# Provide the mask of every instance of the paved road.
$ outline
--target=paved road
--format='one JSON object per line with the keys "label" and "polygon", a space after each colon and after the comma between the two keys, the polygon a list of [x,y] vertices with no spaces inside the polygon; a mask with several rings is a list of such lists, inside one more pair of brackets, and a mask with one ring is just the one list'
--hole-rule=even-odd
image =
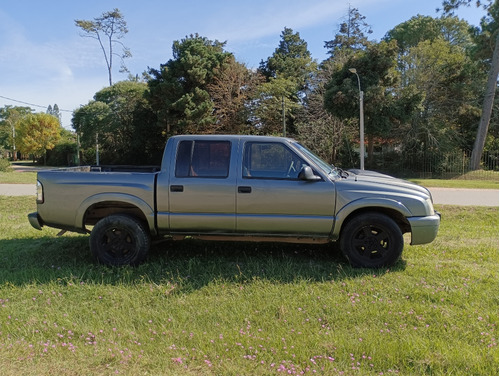
{"label": "paved road", "polygon": [[19,196],[36,195],[36,186],[31,184],[0,184],[0,195],[9,196]]}
{"label": "paved road", "polygon": [[[499,190],[487,189],[460,189],[438,188],[429,188],[433,196],[434,202],[436,204],[442,204],[468,206],[499,206]],[[15,196],[36,195],[36,186],[29,184],[0,184],[0,195]]]}
{"label": "paved road", "polygon": [[466,206],[499,206],[499,190],[489,189],[465,189],[453,188],[455,189],[447,188],[429,188],[433,197],[434,203],[439,204],[444,204]]}

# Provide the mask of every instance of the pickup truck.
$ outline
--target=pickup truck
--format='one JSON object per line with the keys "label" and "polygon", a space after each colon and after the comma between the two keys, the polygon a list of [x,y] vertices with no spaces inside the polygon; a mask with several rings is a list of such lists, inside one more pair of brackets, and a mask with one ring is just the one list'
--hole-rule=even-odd
{"label": "pickup truck", "polygon": [[336,243],[352,266],[374,268],[389,266],[400,258],[404,244],[403,233],[411,233],[411,245],[428,243],[436,239],[441,217],[434,209],[431,194],[427,189],[412,183],[375,172],[356,170],[344,171],[325,162],[293,139],[276,137],[227,135],[185,135],[168,138],[160,167],[91,166],[39,171],[37,177],[37,211],[27,216],[33,228],[41,230],[43,226],[81,233],[90,233],[90,250],[97,262],[108,265],[137,265],[146,258],[152,240],[168,238],[179,240],[187,237],[208,240],[292,242],[297,243]]}

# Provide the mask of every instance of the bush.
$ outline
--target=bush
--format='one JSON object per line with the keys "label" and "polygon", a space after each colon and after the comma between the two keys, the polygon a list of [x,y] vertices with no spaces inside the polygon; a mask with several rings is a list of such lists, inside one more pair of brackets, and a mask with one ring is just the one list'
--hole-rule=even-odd
{"label": "bush", "polygon": [[7,172],[11,170],[10,162],[6,159],[4,158],[0,158],[0,172]]}
{"label": "bush", "polygon": [[53,166],[69,166],[75,164],[76,152],[76,143],[71,141],[68,141],[57,144],[52,150],[47,151],[47,164]]}

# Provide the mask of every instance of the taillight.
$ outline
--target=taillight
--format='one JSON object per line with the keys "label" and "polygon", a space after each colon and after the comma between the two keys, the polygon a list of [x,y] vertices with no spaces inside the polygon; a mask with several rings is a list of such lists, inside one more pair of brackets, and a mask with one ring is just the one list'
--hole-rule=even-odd
{"label": "taillight", "polygon": [[36,184],[37,190],[37,201],[36,199],[37,204],[43,204],[44,200],[43,190],[43,186],[40,181],[37,180],[37,186]]}

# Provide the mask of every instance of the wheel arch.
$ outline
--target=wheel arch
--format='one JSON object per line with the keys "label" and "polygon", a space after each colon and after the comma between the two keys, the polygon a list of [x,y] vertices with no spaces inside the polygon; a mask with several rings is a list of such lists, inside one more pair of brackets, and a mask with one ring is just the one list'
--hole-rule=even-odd
{"label": "wheel arch", "polygon": [[400,202],[392,200],[382,200],[362,199],[350,203],[344,207],[337,213],[334,227],[332,237],[334,240],[338,240],[345,225],[353,218],[366,213],[378,213],[383,214],[395,221],[403,233],[410,232],[411,228],[410,224],[406,217],[411,217],[411,212]]}
{"label": "wheel arch", "polygon": [[156,235],[155,217],[153,208],[143,200],[135,196],[117,193],[105,193],[92,196],[83,201],[77,210],[75,221],[75,227],[86,229],[86,226],[95,225],[100,219],[113,214],[124,214],[135,217],[142,222],[152,235]]}

